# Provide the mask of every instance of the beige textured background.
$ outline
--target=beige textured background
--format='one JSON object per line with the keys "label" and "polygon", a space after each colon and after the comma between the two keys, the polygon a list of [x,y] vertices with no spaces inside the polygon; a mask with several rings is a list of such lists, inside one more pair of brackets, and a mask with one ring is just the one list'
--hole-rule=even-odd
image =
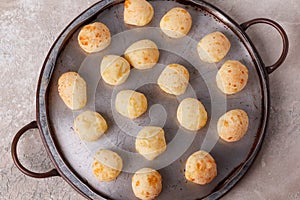
{"label": "beige textured background", "polygon": [[[84,199],[60,178],[54,178],[39,180],[28,177],[19,172],[12,162],[10,154],[10,147],[13,136],[23,125],[35,119],[35,91],[40,69],[48,50],[58,35],[69,22],[97,0],[0,0],[0,104],[0,199],[28,200],[53,199]],[[258,17],[268,17],[282,24],[288,33],[291,45],[288,58],[284,65],[270,76],[270,86],[272,103],[269,127],[262,150],[253,166],[242,180],[224,199],[228,200],[243,199],[269,199],[273,200],[290,199],[300,199],[300,84],[300,59],[299,55],[300,49],[300,0],[213,0],[209,1],[223,10],[239,23]],[[34,171],[44,171],[51,168],[51,164],[45,153],[36,130],[33,134],[28,134],[23,137],[19,150],[22,162]],[[248,30],[249,34],[258,48],[266,64],[270,64],[278,57],[281,47],[281,42],[279,37],[273,29],[262,25],[258,25]]]}

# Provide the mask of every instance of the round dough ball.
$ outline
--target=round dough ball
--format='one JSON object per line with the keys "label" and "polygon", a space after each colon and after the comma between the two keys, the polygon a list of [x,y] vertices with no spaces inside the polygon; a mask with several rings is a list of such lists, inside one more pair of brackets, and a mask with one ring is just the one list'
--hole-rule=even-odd
{"label": "round dough ball", "polygon": [[122,170],[123,166],[122,158],[116,153],[110,150],[107,150],[103,149],[105,150],[100,150],[95,154],[94,159],[92,165],[92,170],[95,177],[100,181],[106,181],[104,182],[115,180]]}
{"label": "round dough ball", "polygon": [[179,105],[177,111],[177,118],[181,126],[188,130],[195,131],[199,130],[206,125],[207,119],[207,113],[204,106],[203,105],[199,100],[192,98],[185,98]]}
{"label": "round dough ball", "polygon": [[142,168],[136,172],[132,178],[132,188],[134,193],[136,197],[142,200],[151,200],[155,198],[161,193],[162,189],[162,178],[160,174],[156,170],[149,168]]}
{"label": "round dough ball", "polygon": [[74,129],[81,139],[89,142],[93,142],[99,139],[106,131],[108,127],[106,122],[105,120],[99,113],[91,111],[85,111],[76,117],[74,121]]}
{"label": "round dough ball", "polygon": [[78,42],[80,46],[85,52],[90,53],[98,52],[104,49],[108,46],[110,45],[111,40],[111,36],[110,31],[106,25],[102,23],[98,22],[94,22],[96,23],[89,24],[83,27],[80,31],[78,37]]}
{"label": "round dough ball", "polygon": [[205,62],[212,63],[218,62],[222,60],[227,54],[230,50],[231,44],[229,40],[223,33],[219,32],[216,32],[209,34],[202,38],[198,44],[197,48],[200,59]]}
{"label": "round dough ball", "polygon": [[153,126],[146,126],[139,132],[136,138],[135,145],[137,152],[144,156],[147,160],[152,160],[154,159],[166,150],[166,143],[164,134],[164,130],[162,128]]}
{"label": "round dough ball", "polygon": [[217,126],[219,137],[228,142],[234,142],[240,140],[245,134],[247,132],[249,121],[247,113],[245,111],[238,109],[233,110],[229,111],[219,118]]}
{"label": "round dough ball", "polygon": [[58,91],[61,98],[66,105],[68,107],[72,110],[77,110],[82,108],[86,106],[87,100],[87,94],[86,83],[85,81],[78,73],[74,72],[68,72],[61,75],[58,81]]}
{"label": "round dough ball", "polygon": [[182,8],[178,7],[176,7],[167,12],[163,17],[160,22],[160,27],[163,32],[168,36],[172,38],[181,38],[187,35],[191,28],[192,24],[192,18],[188,11]]}
{"label": "round dough ball", "polygon": [[160,88],[167,93],[171,94],[178,95],[184,94],[188,85],[189,81],[189,73],[187,69],[183,66],[179,64],[169,64],[162,72],[160,76],[159,77],[157,82]]}
{"label": "round dough ball", "polygon": [[107,84],[114,85],[119,85],[125,82],[127,79],[130,73],[130,66],[126,59],[125,59],[122,57],[115,55],[107,55],[103,57],[101,64],[101,75],[103,79]]}
{"label": "round dough ball", "polygon": [[140,116],[147,111],[147,100],[144,94],[131,90],[124,90],[122,91],[121,91],[117,94],[115,102],[116,110],[122,115],[131,119],[134,119]]}
{"label": "round dough ball", "polygon": [[231,60],[227,60],[222,66],[218,72],[216,78],[217,85],[220,90],[224,93],[227,94],[233,94],[237,93],[243,89],[246,85],[248,80],[248,71],[247,67],[242,64],[238,61]]}
{"label": "round dough ball", "polygon": [[152,19],[154,14],[154,10],[151,4],[145,0],[125,0],[124,7],[124,22],[127,24],[139,26],[143,26],[149,23]]}
{"label": "round dough ball", "polygon": [[216,163],[213,157],[208,153],[202,150],[201,150],[192,154],[187,160],[185,168],[185,178],[189,181],[202,185],[209,183],[217,176],[217,168]]}
{"label": "round dough ball", "polygon": [[145,39],[147,40],[141,40],[134,43],[130,46],[127,49],[124,54],[126,59],[127,59],[130,64],[137,69],[147,69],[151,68],[155,65],[156,65],[159,59],[159,51],[157,46],[153,41],[149,40]]}

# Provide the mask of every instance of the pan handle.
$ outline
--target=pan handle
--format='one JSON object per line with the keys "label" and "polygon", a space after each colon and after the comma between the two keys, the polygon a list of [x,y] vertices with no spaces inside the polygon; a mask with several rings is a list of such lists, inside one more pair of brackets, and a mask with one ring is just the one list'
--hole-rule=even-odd
{"label": "pan handle", "polygon": [[282,39],[283,45],[283,49],[281,55],[277,61],[272,65],[268,66],[266,66],[266,70],[268,74],[270,74],[278,68],[285,60],[286,59],[289,47],[289,43],[287,35],[283,28],[276,22],[272,20],[264,18],[256,18],[258,19],[253,19],[244,23],[243,23],[240,25],[243,30],[246,31],[250,26],[261,23],[263,24],[267,24],[275,28],[279,33]]}
{"label": "pan handle", "polygon": [[53,169],[47,172],[43,173],[39,173],[33,172],[27,169],[20,163],[17,153],[17,145],[21,136],[26,132],[31,129],[35,129],[38,128],[37,122],[35,121],[32,122],[28,124],[18,131],[14,138],[12,142],[11,149],[11,154],[14,162],[18,169],[23,173],[28,176],[36,178],[46,178],[56,176],[60,176],[57,170],[55,169]]}

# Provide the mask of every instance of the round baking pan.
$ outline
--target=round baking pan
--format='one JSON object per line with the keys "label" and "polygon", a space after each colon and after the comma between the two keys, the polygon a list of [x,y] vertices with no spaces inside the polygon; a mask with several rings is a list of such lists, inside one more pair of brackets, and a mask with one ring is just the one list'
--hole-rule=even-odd
{"label": "round baking pan", "polygon": [[[163,191],[157,199],[218,199],[231,189],[242,177],[253,162],[262,144],[267,125],[270,105],[268,75],[278,68],[285,60],[288,50],[288,37],[280,25],[269,19],[259,18],[248,21],[239,25],[220,10],[205,2],[193,0],[171,1],[150,1],[154,8],[155,12],[152,22],[146,26],[141,28],[125,25],[123,21],[123,1],[117,0],[105,0],[97,3],[88,9],[70,23],[54,43],[43,65],[38,84],[36,100],[37,112],[37,119],[22,128],[16,135],[12,143],[12,157],[17,167],[26,175],[37,178],[45,178],[53,176],[60,176],[85,197],[91,199],[135,199],[134,195],[131,189],[131,178],[134,171],[144,166],[149,166],[158,170],[163,178]],[[109,128],[103,139],[92,143],[83,142],[77,137],[72,128],[74,117],[83,111],[70,111],[63,103],[58,94],[57,85],[59,75],[69,71],[76,71],[87,81],[88,89],[88,104],[85,109],[92,109],[104,115],[108,122]],[[114,88],[107,85],[100,79],[99,65],[103,56],[107,54],[116,54],[121,55],[129,45],[140,39],[150,39],[156,42],[160,50],[160,63],[151,70],[138,71],[133,69],[125,84]],[[56,168],[46,173],[34,173],[27,169],[19,162],[16,149],[20,138],[27,130],[38,128],[43,142],[48,154]],[[260,23],[266,24],[274,27],[281,34],[283,45],[282,54],[275,64],[266,67],[245,31],[251,26]],[[167,152],[153,162],[145,162],[138,156],[134,155],[134,133],[141,127],[149,124],[163,126],[166,133],[166,140],[168,144]],[[216,161],[218,168],[218,176],[210,183],[204,186],[200,186],[186,181],[184,177],[184,169],[185,161],[189,155],[200,149],[208,150]],[[223,95],[216,86],[215,81],[217,70],[225,61],[230,59],[239,60],[249,68],[249,80],[244,90],[234,95]],[[187,96],[199,98],[207,110],[209,118],[208,125],[197,133],[187,133],[178,126],[175,115],[179,101]],[[237,143],[227,143],[217,138],[216,123],[219,117],[227,110],[238,108],[245,110],[249,116],[249,128],[244,138]],[[135,89],[144,93],[149,101],[149,113],[134,121],[126,121],[116,114],[112,103],[116,93],[123,89]],[[109,148],[115,150],[122,156],[124,164],[123,173],[114,181],[109,183],[99,182],[94,178],[90,168],[94,153],[100,148]],[[185,65],[190,73],[190,81],[187,93],[179,98],[162,93],[154,82],[165,65],[174,62]],[[202,63],[199,58],[195,59],[196,44],[204,35],[215,31],[221,31],[228,37],[231,42],[232,47],[225,59],[216,65]],[[109,28],[112,34],[112,43],[110,47],[99,53],[89,55],[83,52],[78,45],[77,40],[78,33],[81,27],[95,21],[104,22]],[[159,21],[164,14],[173,7],[183,7],[189,11],[193,19],[193,26],[187,38],[175,40],[166,37],[159,29]]]}

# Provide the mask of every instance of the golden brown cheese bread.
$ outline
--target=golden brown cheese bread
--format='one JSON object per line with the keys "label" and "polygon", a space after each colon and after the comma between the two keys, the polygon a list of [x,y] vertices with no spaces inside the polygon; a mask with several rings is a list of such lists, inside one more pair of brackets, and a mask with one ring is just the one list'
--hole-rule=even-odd
{"label": "golden brown cheese bread", "polygon": [[185,169],[185,178],[189,181],[202,185],[209,183],[217,176],[217,166],[215,161],[213,157],[208,153],[202,150],[201,150],[194,153],[187,159]]}
{"label": "golden brown cheese bread", "polygon": [[187,69],[183,66],[179,64],[169,64],[162,72],[160,76],[159,77],[157,82],[160,88],[167,93],[171,94],[178,95],[184,94],[188,85],[189,81],[189,73]]}
{"label": "golden brown cheese bread", "polygon": [[157,63],[159,59],[159,51],[157,46],[153,41],[145,39],[146,40],[141,40],[134,43],[130,46],[127,49],[124,54],[127,60],[134,68],[139,69],[148,69],[154,67]]}
{"label": "golden brown cheese bread", "polygon": [[177,7],[168,11],[163,17],[160,22],[160,27],[163,32],[169,37],[174,38],[180,38],[186,36],[190,30],[192,25],[192,18],[188,11],[182,8],[178,7]]}
{"label": "golden brown cheese bread", "polygon": [[158,156],[166,150],[166,143],[164,134],[164,130],[162,128],[153,126],[146,126],[139,132],[136,138],[135,145],[137,152],[144,156],[146,159],[151,160],[155,159]]}
{"label": "golden brown cheese bread", "polygon": [[223,33],[219,32],[215,32],[209,34],[202,38],[198,44],[197,48],[200,59],[205,62],[212,63],[218,62],[222,60],[227,54],[230,50],[231,44],[229,40]]}
{"label": "golden brown cheese bread", "polygon": [[134,119],[142,115],[142,114],[146,112],[147,108],[147,100],[144,94],[131,90],[123,90],[118,93],[116,97],[115,104],[116,110],[122,115],[131,119]]}
{"label": "golden brown cheese bread", "polygon": [[122,57],[115,55],[107,55],[103,57],[100,68],[101,72],[101,75],[103,79],[107,84],[114,85],[119,85],[125,82],[127,79],[130,73],[130,66],[126,59],[125,59]]}
{"label": "golden brown cheese bread", "polygon": [[68,72],[61,75],[58,81],[58,91],[61,98],[66,105],[66,106],[72,110],[78,110],[86,106],[87,100],[87,88],[85,80],[77,73],[75,72]]}
{"label": "golden brown cheese bread", "polygon": [[160,174],[156,170],[149,168],[142,168],[135,173],[132,178],[132,188],[134,193],[136,197],[142,200],[151,200],[155,198],[161,193],[162,189],[162,178]]}
{"label": "golden brown cheese bread", "polygon": [[80,31],[78,37],[78,41],[79,45],[85,52],[90,53],[98,52],[104,49],[108,46],[110,45],[111,40],[111,36],[110,31],[106,25],[100,22],[94,22],[96,23],[89,24],[83,27]]}
{"label": "golden brown cheese bread", "polygon": [[236,109],[227,112],[222,116],[219,118],[217,126],[218,133],[220,137],[221,138],[225,141],[230,142],[234,142],[239,140],[244,136],[247,131],[249,122],[248,116],[246,112],[240,109]]}
{"label": "golden brown cheese bread", "polygon": [[145,0],[125,0],[124,7],[124,22],[127,24],[138,26],[143,26],[149,23],[152,19],[154,14],[154,10],[151,4]]}
{"label": "golden brown cheese bread", "polygon": [[228,94],[233,94],[237,93],[243,89],[246,85],[248,80],[248,68],[238,61],[232,60],[227,60],[222,66],[218,72],[216,78],[216,82],[218,87],[223,93]]}
{"label": "golden brown cheese bread", "polygon": [[74,129],[75,131],[81,139],[89,142],[93,142],[97,140],[105,133],[108,128],[107,124],[105,120],[99,113],[91,111],[90,112],[89,110],[82,113],[75,118],[74,123]]}
{"label": "golden brown cheese bread", "polygon": [[181,126],[188,130],[195,131],[199,130],[206,125],[207,119],[207,113],[204,106],[203,105],[199,100],[192,98],[187,98],[183,100],[182,100],[178,107],[177,112],[177,119]]}
{"label": "golden brown cheese bread", "polygon": [[122,170],[123,166],[122,158],[116,153],[110,150],[108,150],[102,149],[104,150],[100,150],[95,154],[94,159],[92,165],[92,170],[95,177],[100,181],[106,181],[104,182],[111,181],[115,179],[116,179]]}

